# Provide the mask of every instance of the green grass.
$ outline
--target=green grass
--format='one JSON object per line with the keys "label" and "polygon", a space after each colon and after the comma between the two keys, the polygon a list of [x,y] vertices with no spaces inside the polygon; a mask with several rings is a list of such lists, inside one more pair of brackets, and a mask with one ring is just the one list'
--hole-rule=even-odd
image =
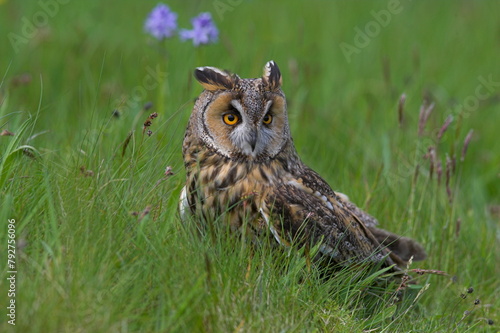
{"label": "green grass", "polygon": [[[183,27],[189,27],[189,19],[202,11],[211,11],[221,32],[219,43],[198,49],[174,39],[159,46],[141,31],[145,16],[157,3],[153,1],[71,1],[61,5],[38,32],[13,47],[8,37],[13,33],[24,38],[25,24],[44,11],[37,1],[0,0],[0,34],[2,48],[0,62],[0,128],[16,135],[0,137],[0,272],[0,332],[297,332],[312,331],[359,332],[498,332],[500,325],[500,241],[500,145],[497,134],[500,121],[499,3],[491,1],[401,1],[400,12],[348,61],[340,48],[342,42],[354,45],[357,27],[362,30],[389,2],[277,1],[215,1],[169,2]],[[392,304],[396,284],[384,291],[373,289],[374,276],[347,270],[325,281],[318,270],[309,266],[301,250],[278,250],[269,244],[253,249],[247,242],[222,234],[215,240],[197,236],[191,223],[182,223],[177,214],[177,199],[185,178],[180,147],[194,98],[202,91],[192,78],[193,67],[207,65],[230,69],[245,77],[260,76],[263,64],[273,58],[281,67],[295,144],[303,160],[331,184],[379,219],[386,229],[420,240],[430,257],[410,267],[446,271],[450,276],[422,275],[400,305]],[[7,220],[15,218],[17,247],[16,326],[8,325]],[[431,145],[443,166],[441,181],[430,177],[429,160],[423,157]],[[436,103],[422,136],[418,136],[419,107],[425,101]],[[143,134],[142,124],[151,112],[159,113],[152,125],[153,136]],[[446,188],[446,156],[457,161],[454,171],[449,172],[450,203]],[[435,136],[450,113],[455,118],[439,143]],[[460,160],[464,139],[471,128],[475,130],[464,161]],[[398,123],[398,99],[405,92],[404,122]],[[153,71],[161,76],[151,87],[144,81]],[[226,3],[228,11],[219,16],[214,5]],[[480,77],[494,82],[490,90],[482,86]],[[170,165],[174,175],[165,178],[164,171]],[[142,105],[153,101],[153,109],[145,111]],[[469,110],[456,107],[471,102]],[[473,100],[478,88],[483,97]]]}

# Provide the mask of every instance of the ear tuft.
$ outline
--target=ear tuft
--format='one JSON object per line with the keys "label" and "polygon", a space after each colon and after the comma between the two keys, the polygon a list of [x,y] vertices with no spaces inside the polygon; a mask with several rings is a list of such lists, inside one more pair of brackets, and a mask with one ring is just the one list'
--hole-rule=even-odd
{"label": "ear tuft", "polygon": [[224,71],[214,67],[199,67],[195,69],[194,74],[195,77],[201,84],[205,89],[210,91],[221,90],[226,90],[233,89],[239,80],[238,76],[227,71]]}
{"label": "ear tuft", "polygon": [[267,62],[265,66],[264,67],[262,79],[264,82],[264,84],[268,86],[268,87],[271,91],[276,90],[280,88],[282,84],[282,79],[280,71],[278,65],[272,60],[268,62]]}

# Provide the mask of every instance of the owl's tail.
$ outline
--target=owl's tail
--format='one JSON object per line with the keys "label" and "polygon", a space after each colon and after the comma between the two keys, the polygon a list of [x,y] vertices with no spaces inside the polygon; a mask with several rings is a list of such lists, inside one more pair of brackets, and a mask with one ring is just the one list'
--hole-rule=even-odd
{"label": "owl's tail", "polygon": [[405,262],[407,262],[413,256],[413,261],[417,261],[424,260],[427,256],[427,255],[422,245],[410,238],[397,235],[382,229],[376,228],[372,226],[368,228],[370,231],[381,245],[385,246]]}

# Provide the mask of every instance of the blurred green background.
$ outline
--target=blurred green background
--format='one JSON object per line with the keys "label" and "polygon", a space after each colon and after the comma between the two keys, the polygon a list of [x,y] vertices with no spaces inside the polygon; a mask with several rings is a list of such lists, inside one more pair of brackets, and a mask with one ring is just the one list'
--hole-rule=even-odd
{"label": "blurred green background", "polygon": [[[22,332],[235,331],[363,331],[465,331],[469,328],[497,332],[500,289],[500,144],[497,136],[500,122],[500,38],[499,3],[495,1],[263,1],[256,0],[176,1],[164,2],[179,15],[179,26],[190,29],[190,19],[201,12],[210,12],[221,34],[217,43],[197,48],[175,37],[160,43],[144,32],[144,20],[157,1],[0,0],[0,131],[6,130],[0,138],[1,246],[7,248],[7,219],[16,219],[17,255],[17,326],[6,324],[7,284],[7,254],[1,253],[0,330]],[[191,77],[196,66],[213,66],[234,71],[242,77],[260,77],[264,64],[273,58],[280,65],[295,145],[304,161],[323,176],[333,188],[349,195],[352,200],[378,218],[387,229],[419,240],[427,250],[430,258],[411,267],[447,271],[448,277],[425,275],[417,283],[430,286],[408,312],[392,321],[393,307],[381,302],[376,311],[360,316],[357,306],[329,295],[324,284],[306,286],[292,283],[273,266],[272,254],[262,254],[261,262],[241,259],[244,252],[228,252],[190,235],[176,216],[177,197],[184,181],[181,145],[189,113],[201,88]],[[434,105],[422,133],[418,135],[420,109]],[[152,136],[144,135],[143,124],[151,111],[159,113],[151,127]],[[436,135],[450,114],[454,119],[440,140]],[[461,161],[464,139],[474,129],[465,159]],[[431,146],[436,152],[432,175],[427,151]],[[470,285],[476,290],[466,300],[459,297]],[[398,102],[403,93],[407,98],[398,115]],[[175,175],[165,177],[165,167],[170,166]],[[204,282],[212,273],[216,276],[208,285]],[[471,304],[476,297],[482,299],[479,305]],[[151,109],[143,110],[147,102],[154,104]]]}

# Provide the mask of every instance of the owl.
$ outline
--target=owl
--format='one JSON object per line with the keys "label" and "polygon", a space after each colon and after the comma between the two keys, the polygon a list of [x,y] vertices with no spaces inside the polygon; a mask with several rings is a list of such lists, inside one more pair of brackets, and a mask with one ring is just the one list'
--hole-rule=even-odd
{"label": "owl", "polygon": [[196,101],[186,130],[182,148],[186,174],[186,184],[181,193],[179,209],[182,218],[186,219],[190,215],[198,219],[205,225],[222,224],[234,232],[244,232],[258,238],[266,234],[283,246],[317,246],[319,255],[330,263],[342,266],[364,263],[371,263],[396,270],[412,257],[416,260],[423,260],[426,255],[421,245],[411,239],[377,228],[377,220],[356,206],[344,194],[334,191],[321,176],[303,163],[297,153],[290,133],[285,96],[281,88],[283,78],[275,61],[269,61],[264,67],[262,78],[241,79],[238,75],[212,67],[200,67],[195,69],[194,76],[204,89]]}

